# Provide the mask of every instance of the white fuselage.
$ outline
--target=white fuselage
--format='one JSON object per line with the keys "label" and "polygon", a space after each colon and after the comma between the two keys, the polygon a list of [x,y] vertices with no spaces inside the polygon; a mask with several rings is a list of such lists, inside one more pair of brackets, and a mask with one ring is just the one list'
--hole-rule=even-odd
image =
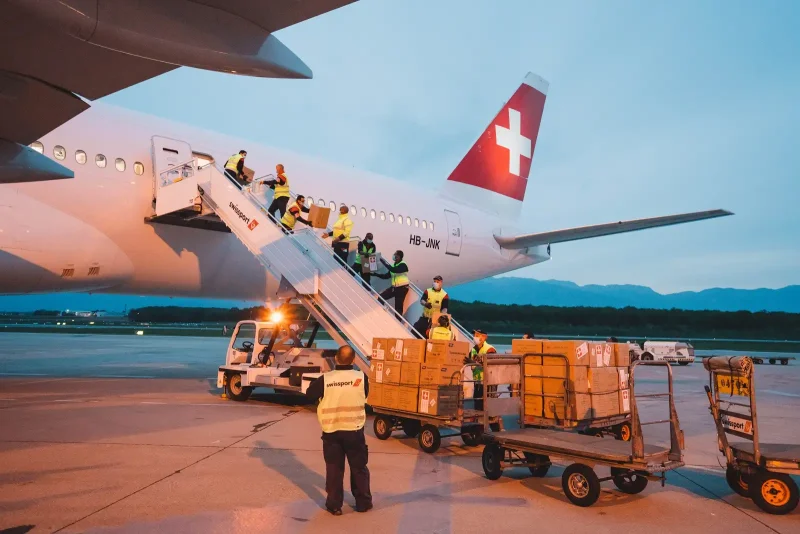
{"label": "white fuselage", "polygon": [[[65,158],[57,161],[75,172],[75,179],[0,185],[0,294],[61,291],[84,291],[265,300],[269,281],[263,267],[231,233],[145,222],[154,212],[153,135],[187,142],[194,153],[212,156],[220,165],[240,149],[248,150],[246,165],[260,176],[274,172],[275,164],[283,163],[293,191],[329,204],[355,206],[353,236],[372,232],[379,251],[388,259],[396,249],[404,250],[412,281],[427,288],[433,276],[441,274],[449,287],[547,260],[549,256],[542,250],[509,251],[500,248],[492,235],[511,223],[438,195],[438,183],[421,189],[383,176],[321,162],[308,157],[101,104],[97,104],[41,139],[45,155],[54,159],[54,146],[64,147]],[[445,209],[457,214],[461,226],[448,225]],[[97,155],[105,156],[107,163],[103,169],[94,163]],[[86,153],[85,164],[76,162],[76,150]],[[124,161],[124,171],[117,170],[116,159]],[[133,172],[137,162],[143,166],[143,174]],[[460,250],[454,239],[454,233],[459,232]]]}

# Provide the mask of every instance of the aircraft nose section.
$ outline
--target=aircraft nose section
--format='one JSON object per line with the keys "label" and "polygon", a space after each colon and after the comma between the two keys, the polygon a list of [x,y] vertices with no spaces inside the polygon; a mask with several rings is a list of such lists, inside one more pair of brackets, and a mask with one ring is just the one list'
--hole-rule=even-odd
{"label": "aircraft nose section", "polygon": [[28,147],[4,140],[0,140],[0,183],[14,183],[43,181],[74,178],[74,172]]}

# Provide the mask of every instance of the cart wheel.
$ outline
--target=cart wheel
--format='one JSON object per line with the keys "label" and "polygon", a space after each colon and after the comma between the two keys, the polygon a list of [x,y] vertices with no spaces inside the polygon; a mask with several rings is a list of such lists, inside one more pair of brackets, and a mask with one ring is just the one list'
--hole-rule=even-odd
{"label": "cart wheel", "polygon": [[788,365],[789,361],[788,359],[782,359],[781,361],[781,365]]}
{"label": "cart wheel", "polygon": [[690,362],[688,361],[678,361],[679,365],[684,366],[689,365]]}
{"label": "cart wheel", "polygon": [[632,434],[631,429],[631,425],[629,422],[625,422],[618,425],[615,429],[615,439],[627,442],[631,440]]}
{"label": "cart wheel", "polygon": [[611,468],[611,473],[615,486],[624,493],[629,494],[637,494],[642,492],[646,487],[648,483],[648,480],[644,474],[626,469],[616,468]]}
{"label": "cart wheel", "polygon": [[526,452],[524,452],[525,459],[529,463],[536,463],[536,466],[528,466],[532,476],[537,477],[545,477],[551,465],[551,462],[549,456]]}
{"label": "cart wheel", "polygon": [[481,441],[482,435],[482,429],[478,428],[471,428],[466,430],[462,431],[461,437],[464,444],[468,446],[473,447],[479,445]]}
{"label": "cart wheel", "polygon": [[749,488],[750,476],[742,472],[733,465],[728,464],[726,471],[726,480],[729,486],[733,491],[742,496],[748,498],[750,497]]}
{"label": "cart wheel", "polygon": [[498,445],[494,443],[490,443],[484,447],[482,455],[482,464],[486,477],[490,480],[496,480],[501,477],[503,470],[501,463],[504,455],[504,450]]}
{"label": "cart wheel", "polygon": [[373,427],[374,433],[377,438],[381,440],[385,440],[389,438],[393,431],[394,423],[391,417],[379,414],[374,417]]}
{"label": "cart wheel", "polygon": [[600,493],[600,482],[595,472],[589,467],[583,464],[575,463],[567,467],[562,476],[562,488],[569,500],[574,504],[583,507],[587,507],[593,504],[598,500]]}
{"label": "cart wheel", "polygon": [[253,390],[253,386],[242,386],[241,373],[230,373],[226,381],[226,393],[228,397],[236,401],[243,402],[248,400]]}
{"label": "cart wheel", "polygon": [[438,428],[430,424],[422,425],[422,427],[418,437],[419,445],[423,451],[430,454],[434,453],[439,449],[441,442],[441,436]]}
{"label": "cart wheel", "polygon": [[797,507],[799,498],[798,487],[789,475],[766,471],[760,471],[751,477],[749,484],[750,496],[757,506],[767,513],[782,515],[789,513]]}
{"label": "cart wheel", "polygon": [[412,438],[417,437],[419,433],[421,424],[420,421],[413,419],[402,419],[401,424],[403,432],[409,437]]}
{"label": "cart wheel", "polygon": [[490,423],[489,427],[492,432],[500,432],[501,430],[501,424],[498,422],[492,422],[494,423]]}
{"label": "cart wheel", "polygon": [[772,358],[770,360],[769,358],[769,363],[772,365],[776,364],[776,359]]}

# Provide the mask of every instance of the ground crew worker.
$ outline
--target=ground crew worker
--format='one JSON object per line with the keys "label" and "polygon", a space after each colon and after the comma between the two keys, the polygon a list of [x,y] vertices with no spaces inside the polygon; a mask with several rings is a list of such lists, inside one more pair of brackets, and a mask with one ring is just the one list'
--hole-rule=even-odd
{"label": "ground crew worker", "polygon": [[527,332],[523,334],[522,339],[535,339],[535,337],[533,333]]}
{"label": "ground crew worker", "polygon": [[276,210],[280,211],[280,218],[282,218],[286,212],[288,203],[290,199],[290,188],[288,180],[285,173],[283,164],[276,164],[276,179],[264,182],[275,190],[272,202],[268,209],[268,213],[273,216]]}
{"label": "ground crew worker", "polygon": [[353,222],[348,215],[349,211],[348,207],[344,205],[340,207],[340,214],[336,222],[334,223],[332,231],[323,233],[322,238],[325,239],[332,235],[332,246],[334,251],[334,255],[338,257],[346,266],[349,250],[349,240],[351,231],[353,226]]}
{"label": "ground crew worker", "polygon": [[442,289],[443,279],[440,275],[433,277],[433,286],[425,290],[421,297],[420,302],[423,307],[423,314],[415,325],[415,329],[420,332],[424,332],[432,328],[432,317],[438,313],[447,313],[449,306],[449,295]]}
{"label": "ground crew worker", "polygon": [[450,341],[454,340],[455,336],[450,327],[449,317],[446,315],[439,315],[437,326],[429,330],[428,338],[434,340],[445,340]]}
{"label": "ground crew worker", "polygon": [[[469,354],[464,360],[465,364],[473,363],[478,365],[471,368],[471,379],[474,385],[473,398],[481,400],[475,400],[475,409],[483,410],[483,383],[482,385],[484,359],[485,355],[497,352],[495,348],[487,342],[487,333],[479,329],[474,331],[474,345]],[[465,380],[467,380],[466,375],[469,374],[465,372]],[[465,399],[466,397],[466,389],[465,387]]]}
{"label": "ground crew worker", "polygon": [[355,262],[353,266],[353,269],[369,286],[371,278],[371,274],[369,270],[369,256],[375,254],[376,250],[376,246],[373,241],[373,234],[369,231],[365,236],[364,240],[358,242]]}
{"label": "ground crew worker", "polygon": [[382,258],[381,261],[388,269],[388,273],[376,273],[376,276],[383,279],[387,279],[391,278],[391,286],[382,292],[380,295],[385,301],[394,298],[394,303],[395,309],[399,315],[403,315],[404,309],[404,302],[409,289],[410,280],[408,275],[409,271],[408,267],[403,260],[404,254],[402,250],[397,250],[393,256],[394,263],[391,265]]}
{"label": "ground crew worker", "polygon": [[243,171],[244,169],[244,163],[247,153],[245,150],[241,150],[236,154],[232,155],[227,161],[225,165],[225,174],[227,177],[241,186],[245,186],[247,183],[247,179]]}
{"label": "ground crew worker", "polygon": [[306,395],[313,401],[321,400],[317,409],[318,419],[322,428],[323,455],[326,465],[326,510],[336,516],[341,515],[344,496],[343,483],[346,457],[350,467],[350,487],[355,500],[356,512],[366,512],[373,507],[370,489],[370,474],[367,466],[368,458],[368,450],[363,429],[366,418],[365,405],[369,390],[368,378],[360,371],[353,368],[355,353],[350,346],[344,345],[339,348],[335,357],[335,369],[314,380],[308,387]]}
{"label": "ground crew worker", "polygon": [[301,217],[302,213],[308,213],[310,209],[304,206],[305,197],[302,195],[297,195],[294,203],[286,212],[283,216],[280,221],[284,228],[290,232],[294,230],[297,220],[309,226],[312,224],[309,221]]}

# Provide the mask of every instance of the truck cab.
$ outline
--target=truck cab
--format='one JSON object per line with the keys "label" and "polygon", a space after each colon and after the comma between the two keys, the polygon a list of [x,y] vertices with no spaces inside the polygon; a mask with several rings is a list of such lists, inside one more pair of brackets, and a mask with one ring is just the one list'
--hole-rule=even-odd
{"label": "truck cab", "polygon": [[695,357],[694,348],[691,344],[685,342],[663,341],[665,342],[653,341],[645,341],[641,356],[641,360],[661,360],[682,365],[688,365],[694,362]]}

